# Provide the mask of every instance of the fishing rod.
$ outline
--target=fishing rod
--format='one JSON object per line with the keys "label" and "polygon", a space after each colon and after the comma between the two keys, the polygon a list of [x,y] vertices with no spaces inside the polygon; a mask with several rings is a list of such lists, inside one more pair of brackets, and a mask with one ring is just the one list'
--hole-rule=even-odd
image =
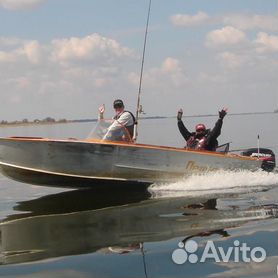
{"label": "fishing rod", "polygon": [[257,150],[259,156],[260,154],[260,136],[258,133],[257,140]]}
{"label": "fishing rod", "polygon": [[145,256],[144,247],[144,243],[142,243],[144,242],[140,243],[140,248],[142,255],[143,260],[144,272],[146,278],[148,278],[147,271],[146,263]]}
{"label": "fishing rod", "polygon": [[136,142],[138,134],[138,125],[139,115],[142,109],[140,103],[142,88],[142,83],[144,67],[145,56],[147,40],[148,31],[149,25],[149,21],[150,17],[152,0],[150,0],[149,3],[147,19],[145,33],[143,50],[141,67],[140,76],[138,93],[137,102],[137,107],[135,121],[134,129],[134,133],[133,138],[134,142]]}

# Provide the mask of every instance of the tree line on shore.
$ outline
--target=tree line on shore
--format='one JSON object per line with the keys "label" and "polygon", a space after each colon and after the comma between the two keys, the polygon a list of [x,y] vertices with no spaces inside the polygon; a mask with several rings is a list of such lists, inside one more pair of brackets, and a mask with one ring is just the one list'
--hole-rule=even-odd
{"label": "tree line on shore", "polygon": [[[64,118],[56,120],[56,119],[51,117],[47,117],[43,119],[38,119],[30,120],[26,119],[13,121],[8,121],[4,120],[0,121],[0,125],[9,125],[28,124],[44,124],[59,123],[78,122],[93,122],[98,120],[96,119],[88,119],[72,120],[68,120]],[[278,113],[278,109],[276,109],[272,112],[260,112],[242,113],[230,114],[230,116],[235,115],[254,114],[261,114]],[[210,115],[187,115],[187,117],[198,117],[203,116],[201,117],[208,116],[217,116],[212,114]],[[145,119],[153,119],[166,118],[168,117],[155,116],[153,117],[142,117]]]}
{"label": "tree line on shore", "polygon": [[8,121],[4,120],[0,121],[0,124],[3,125],[7,125],[24,124],[32,124],[49,123],[65,123],[69,121],[66,119],[61,119],[57,120],[51,117],[47,117],[43,119],[38,119],[30,120],[26,119],[13,121]]}

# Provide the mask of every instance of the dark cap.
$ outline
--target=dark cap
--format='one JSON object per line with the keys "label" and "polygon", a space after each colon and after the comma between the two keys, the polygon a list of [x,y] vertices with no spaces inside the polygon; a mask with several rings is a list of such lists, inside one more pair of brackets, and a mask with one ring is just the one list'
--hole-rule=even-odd
{"label": "dark cap", "polygon": [[113,105],[114,109],[119,108],[123,108],[124,106],[124,104],[122,100],[118,99],[114,101]]}

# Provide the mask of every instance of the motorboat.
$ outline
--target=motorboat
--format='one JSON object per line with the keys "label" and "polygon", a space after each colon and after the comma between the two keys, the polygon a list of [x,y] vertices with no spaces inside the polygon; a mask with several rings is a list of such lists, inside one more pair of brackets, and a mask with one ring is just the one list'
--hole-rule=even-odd
{"label": "motorboat", "polygon": [[173,182],[190,175],[198,173],[203,173],[220,170],[246,170],[255,171],[263,167],[263,162],[259,157],[234,154],[219,149],[215,152],[135,143],[129,136],[127,130],[123,127],[112,136],[109,132],[110,120],[99,120],[89,137],[81,140],[72,138],[61,140],[47,138],[21,137],[0,138],[0,168],[3,174],[11,178],[24,182],[41,185],[76,187],[85,186],[117,185],[126,186],[146,185],[163,182]]}
{"label": "motorboat", "polygon": [[[151,1],[149,1],[140,76],[134,132],[135,140],[130,139],[129,132],[123,127],[112,134],[110,128],[112,121],[100,120],[89,138],[80,140],[70,139],[59,140],[47,138],[18,137],[0,138],[0,169],[6,175],[14,179],[30,183],[47,185],[77,187],[91,185],[95,186],[102,185],[126,185],[136,187],[136,185],[147,185],[159,182],[171,182],[195,173],[203,173],[220,170],[248,170],[255,171],[269,164],[269,160],[259,152],[253,155],[241,155],[229,153],[226,148],[213,152],[136,143],[138,115],[144,111],[140,102],[146,45],[151,7]],[[271,168],[276,164],[270,164]]]}

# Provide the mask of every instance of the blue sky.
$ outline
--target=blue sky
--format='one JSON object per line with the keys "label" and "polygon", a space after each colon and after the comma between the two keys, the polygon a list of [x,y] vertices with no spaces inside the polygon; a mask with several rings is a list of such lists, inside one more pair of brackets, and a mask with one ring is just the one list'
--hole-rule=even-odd
{"label": "blue sky", "polygon": [[[103,103],[110,105],[114,98],[122,97],[131,111],[135,106],[141,55],[148,2],[144,0],[80,0],[0,0],[0,96],[3,107],[0,112],[0,119],[8,120],[52,116],[59,118],[80,118],[95,117],[98,106]],[[180,105],[189,113],[212,113],[223,106],[228,106],[232,112],[272,110],[277,107],[277,61],[278,45],[277,0],[171,0],[153,0],[143,88],[142,104],[149,115],[174,115]],[[152,105],[159,98],[161,106]],[[249,108],[250,99],[256,100]]]}
{"label": "blue sky", "polygon": [[[93,32],[98,32],[107,35],[113,35],[113,32],[125,31],[130,28],[143,28],[144,26],[148,1],[128,0],[119,0],[115,1],[109,0],[83,0],[79,1],[73,0],[58,0],[60,1],[48,0],[35,9],[21,10],[12,10],[0,9],[0,14],[1,22],[0,31],[2,36],[13,36],[31,39],[35,38],[41,41],[46,41],[58,37],[84,36]],[[241,1],[219,0],[174,0],[170,1],[166,0],[153,0],[151,24],[155,26],[160,26],[169,29],[169,16],[176,13],[194,14],[201,10],[203,10],[213,15],[225,13],[240,13],[247,12],[261,14],[270,14],[275,15],[277,8],[277,1],[267,0],[247,0]],[[132,40],[128,43],[132,46]],[[190,32],[194,33],[194,28]]]}

